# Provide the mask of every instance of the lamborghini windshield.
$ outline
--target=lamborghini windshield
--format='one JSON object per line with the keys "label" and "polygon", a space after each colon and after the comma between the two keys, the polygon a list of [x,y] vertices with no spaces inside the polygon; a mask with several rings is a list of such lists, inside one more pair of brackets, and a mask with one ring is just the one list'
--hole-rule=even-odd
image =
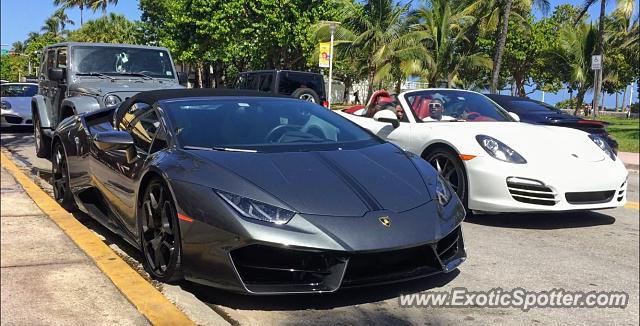
{"label": "lamborghini windshield", "polygon": [[379,141],[364,130],[346,119],[316,104],[286,98],[248,97],[217,97],[213,98],[180,99],[164,101],[160,104],[170,117],[180,146],[187,149],[202,148],[230,151],[303,151],[353,149],[378,144]]}
{"label": "lamborghini windshield", "polygon": [[464,121],[468,122],[495,121],[514,121],[508,113],[485,96],[478,93],[454,90],[424,90],[406,93],[404,96],[417,122],[439,122]]}

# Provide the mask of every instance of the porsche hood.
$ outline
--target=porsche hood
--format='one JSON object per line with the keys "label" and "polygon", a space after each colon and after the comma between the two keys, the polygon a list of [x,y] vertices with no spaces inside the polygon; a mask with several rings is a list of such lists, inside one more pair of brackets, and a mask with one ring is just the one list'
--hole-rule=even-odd
{"label": "porsche hood", "polygon": [[[339,216],[362,216],[371,211],[386,210],[394,212],[403,212],[422,205],[432,199],[425,184],[432,184],[431,178],[435,178],[435,171],[432,176],[421,173],[403,151],[390,144],[383,144],[355,150],[270,153],[225,152],[219,151],[198,150],[188,151],[205,162],[235,175],[236,182],[228,182],[225,191],[243,193],[232,188],[243,186],[240,178],[269,195],[274,197],[297,212],[316,215]],[[204,177],[217,178],[208,172],[209,168],[202,168]],[[206,184],[204,179],[197,183]]]}

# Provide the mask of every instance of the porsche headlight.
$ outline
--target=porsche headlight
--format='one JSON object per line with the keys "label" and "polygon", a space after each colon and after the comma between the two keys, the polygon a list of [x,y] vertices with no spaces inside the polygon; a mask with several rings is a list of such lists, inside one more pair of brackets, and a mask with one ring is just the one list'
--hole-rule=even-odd
{"label": "porsche headlight", "polygon": [[606,142],[602,137],[595,135],[590,134],[589,137],[598,147],[604,151],[606,155],[608,155],[614,162],[616,159],[616,155],[609,145]]}
{"label": "porsche headlight", "polygon": [[113,107],[118,105],[121,103],[121,99],[117,96],[112,94],[105,96],[104,101],[105,107]]}
{"label": "porsche headlight", "polygon": [[450,190],[450,188],[446,181],[438,174],[436,185],[436,195],[437,199],[441,206],[445,206],[450,200],[452,196],[452,194]]}
{"label": "porsche headlight", "polygon": [[219,190],[215,190],[216,193],[239,213],[245,217],[273,223],[280,225],[285,224],[296,214],[294,212],[278,207],[251,199],[227,192]]}
{"label": "porsche headlight", "polygon": [[481,146],[488,154],[497,159],[503,161],[511,163],[523,164],[528,162],[519,154],[514,150],[509,147],[496,139],[492,137],[484,135],[477,135],[476,139]]}
{"label": "porsche headlight", "polygon": [[10,110],[11,108],[11,104],[9,102],[3,101],[1,102],[0,103],[0,109],[3,110]]}

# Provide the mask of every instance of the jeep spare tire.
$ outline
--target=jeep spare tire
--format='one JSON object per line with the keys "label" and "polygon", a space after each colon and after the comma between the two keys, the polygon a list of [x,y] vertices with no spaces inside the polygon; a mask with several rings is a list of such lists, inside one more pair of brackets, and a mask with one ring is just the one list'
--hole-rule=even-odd
{"label": "jeep spare tire", "polygon": [[290,95],[294,98],[309,102],[320,104],[320,100],[318,94],[313,90],[309,88],[298,88]]}

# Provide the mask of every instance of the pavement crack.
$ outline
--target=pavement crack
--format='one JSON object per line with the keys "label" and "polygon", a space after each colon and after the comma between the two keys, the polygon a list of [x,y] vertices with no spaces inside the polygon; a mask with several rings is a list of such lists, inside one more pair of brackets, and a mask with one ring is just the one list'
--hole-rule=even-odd
{"label": "pavement crack", "polygon": [[39,263],[37,264],[20,264],[12,265],[0,266],[0,269],[14,268],[31,267],[48,266],[59,265],[63,265],[82,264],[91,262],[87,259],[85,260],[74,260],[62,262]]}

